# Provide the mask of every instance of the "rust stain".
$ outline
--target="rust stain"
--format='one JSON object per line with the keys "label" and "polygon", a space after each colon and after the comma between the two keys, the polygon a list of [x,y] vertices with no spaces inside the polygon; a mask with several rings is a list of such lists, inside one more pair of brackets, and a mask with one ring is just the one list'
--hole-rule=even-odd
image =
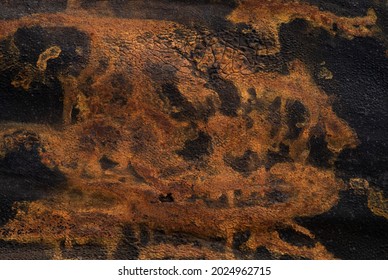
{"label": "rust stain", "polygon": [[[330,259],[334,256],[318,241],[312,247],[291,245],[278,236],[277,227],[288,227],[313,239],[314,235],[294,221],[294,217],[313,216],[325,212],[337,204],[339,191],[346,189],[344,182],[335,175],[333,168],[322,168],[311,163],[309,141],[313,137],[323,137],[332,156],[330,166],[344,148],[358,146],[357,136],[347,123],[333,112],[332,101],[324,91],[316,85],[306,65],[298,60],[290,61],[287,75],[274,71],[253,71],[247,63],[243,52],[227,45],[208,30],[205,35],[178,23],[167,21],[127,19],[100,16],[80,10],[75,15],[73,9],[78,9],[77,1],[71,1],[72,5],[65,13],[32,15],[19,20],[0,21],[0,38],[11,36],[18,28],[38,25],[44,28],[57,27],[74,27],[88,35],[91,42],[89,62],[77,77],[67,73],[59,73],[58,77],[64,90],[63,128],[57,131],[47,125],[15,123],[1,125],[0,136],[9,135],[16,130],[34,131],[39,137],[41,163],[52,169],[57,169],[66,176],[68,188],[52,197],[31,202],[15,202],[16,216],[0,229],[1,239],[28,243],[44,241],[55,248],[55,258],[64,258],[59,247],[62,241],[67,248],[92,242],[105,246],[111,259],[120,244],[123,224],[132,224],[135,236],[140,237],[140,226],[145,225],[150,230],[162,230],[167,234],[182,232],[206,239],[219,238],[226,240],[226,250],[221,252],[184,245],[159,244],[140,247],[139,259],[166,258],[184,258],[233,259],[233,241],[236,233],[249,230],[250,234],[246,246],[251,251],[262,245],[275,254],[285,254],[314,259]],[[316,7],[292,1],[243,1],[229,16],[230,21],[248,23],[275,42],[273,46],[256,49],[259,56],[277,55],[281,48],[278,36],[279,26],[296,18],[302,18],[333,33],[332,27],[335,22],[344,37],[373,36],[376,16],[372,9],[365,17],[347,18],[321,11]],[[381,194],[369,188],[369,207],[377,214],[387,218],[387,203]],[[36,67],[42,72],[46,70],[48,61],[58,59],[63,52],[59,46],[52,46],[39,55]],[[40,79],[29,65],[14,79],[13,86],[28,89],[34,80]],[[221,88],[237,94],[240,105],[232,112],[221,113],[225,102],[217,91]],[[294,108],[302,108],[301,119],[291,125],[286,118]],[[213,64],[219,68],[216,79],[221,85],[212,83],[205,77]],[[204,50],[196,57],[188,57],[205,39],[210,40]],[[323,66],[320,75],[329,80],[333,74]],[[179,100],[163,95],[166,90],[175,94]],[[71,119],[74,107],[79,111],[75,121]],[[280,155],[283,159],[271,162],[273,155]],[[6,155],[2,147],[0,156]],[[83,55],[81,48],[76,53]]]}
{"label": "rust stain", "polygon": [[62,51],[60,47],[56,46],[52,46],[39,55],[38,61],[36,63],[37,68],[41,71],[45,71],[47,67],[47,62],[48,60],[58,58],[61,52]]}

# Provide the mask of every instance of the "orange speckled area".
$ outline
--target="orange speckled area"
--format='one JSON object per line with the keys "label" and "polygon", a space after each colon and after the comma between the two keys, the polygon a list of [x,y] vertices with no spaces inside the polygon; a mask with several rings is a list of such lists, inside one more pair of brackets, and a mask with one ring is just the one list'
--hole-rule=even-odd
{"label": "orange speckled area", "polygon": [[[36,62],[10,60],[0,63],[1,70],[13,63],[21,70],[12,78],[12,87],[29,92],[37,83],[50,86],[56,78],[63,89],[63,111],[60,124],[8,121],[0,123],[0,159],[23,147],[23,151],[36,150],[42,165],[65,176],[65,187],[33,200],[19,199],[11,205],[15,215],[0,227],[0,239],[7,242],[48,245],[51,259],[81,258],[69,253],[75,248],[90,244],[104,250],[107,258],[137,258],[141,259],[186,258],[227,259],[241,258],[234,250],[250,252],[263,247],[277,258],[285,255],[310,259],[330,259],[337,258],[315,236],[310,230],[297,222],[295,218],[312,217],[327,212],[338,203],[341,190],[358,189],[367,195],[369,208],[378,216],[388,218],[387,201],[383,193],[355,179],[350,183],[337,176],[335,165],[338,156],[346,149],[354,149],[361,143],[354,129],[333,110],[334,97],[328,94],[315,82],[311,68],[298,58],[285,62],[277,58],[282,48],[279,36],[280,26],[296,19],[303,19],[313,28],[322,28],[331,36],[339,36],[345,40],[361,37],[380,37],[381,29],[376,25],[377,15],[371,7],[364,16],[350,17],[340,16],[307,3],[296,1],[239,1],[225,19],[231,24],[245,24],[250,26],[241,30],[239,41],[256,30],[266,43],[250,46],[250,51],[258,61],[253,67],[245,49],[228,41],[210,27],[197,28],[171,20],[117,17],[107,0],[86,9],[79,1],[68,1],[67,9],[56,13],[39,13],[15,19],[0,20],[0,41],[8,38],[10,58],[22,55],[13,36],[19,30],[39,26],[44,30],[52,28],[75,29],[89,40],[89,47],[74,47],[74,53],[88,62],[76,72],[50,70],[51,65],[68,51],[59,43],[50,45],[40,53]],[[311,139],[321,139],[329,156],[324,166],[315,163],[311,150]],[[312,242],[300,245],[291,244],[279,233],[285,229]],[[173,240],[178,232],[186,238],[185,244],[157,240],[159,232]],[[248,236],[240,245],[237,236],[248,232]],[[327,77],[334,77],[329,68],[322,68]],[[221,240],[221,250],[210,245]],[[190,239],[201,243],[196,247]],[[0,95],[8,94],[0,88]]]}

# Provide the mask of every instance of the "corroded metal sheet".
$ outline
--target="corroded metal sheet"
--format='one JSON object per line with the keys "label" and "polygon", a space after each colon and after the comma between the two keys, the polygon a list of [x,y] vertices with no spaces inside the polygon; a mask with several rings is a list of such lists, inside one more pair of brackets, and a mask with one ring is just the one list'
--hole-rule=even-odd
{"label": "corroded metal sheet", "polygon": [[18,1],[0,0],[0,259],[318,259],[386,259],[388,255],[388,204],[387,199],[388,127],[388,14],[386,1],[203,0],[199,1],[92,0]]}

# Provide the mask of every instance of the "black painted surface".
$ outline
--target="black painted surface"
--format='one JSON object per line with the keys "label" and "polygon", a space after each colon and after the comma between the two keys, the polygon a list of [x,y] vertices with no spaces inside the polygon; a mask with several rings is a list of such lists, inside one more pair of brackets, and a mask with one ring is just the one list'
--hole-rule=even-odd
{"label": "black painted surface", "polygon": [[200,131],[195,139],[186,141],[183,149],[179,151],[177,151],[177,154],[181,156],[186,160],[192,161],[205,159],[203,158],[208,155],[212,152],[212,148],[211,137],[207,134],[201,131]]}
{"label": "black painted surface", "polygon": [[129,225],[125,225],[123,228],[123,236],[117,247],[117,249],[115,253],[114,254],[114,259],[121,260],[129,260],[138,259],[139,255],[139,241],[137,237],[136,237],[132,227]]}
{"label": "black painted surface", "polygon": [[289,139],[293,140],[297,139],[302,131],[303,127],[303,123],[307,121],[309,114],[307,110],[303,104],[300,101],[296,100],[287,100],[286,105],[286,116],[287,120],[286,121],[288,128],[288,132],[285,139]]}
{"label": "black painted surface", "polygon": [[[10,121],[55,124],[62,124],[63,108],[64,96],[63,89],[58,77],[59,74],[77,76],[86,65],[88,61],[90,49],[89,37],[84,33],[74,28],[62,27],[43,28],[38,26],[19,28],[13,36],[0,41],[0,53],[5,60],[0,61],[0,89],[2,93],[0,100],[0,122]],[[42,70],[36,66],[40,56],[45,50],[57,46],[61,51],[58,57],[48,60],[46,69]]]}
{"label": "black painted surface", "polygon": [[175,84],[170,83],[166,83],[162,85],[162,89],[159,94],[160,98],[164,101],[165,105],[173,109],[174,111],[170,113],[171,117],[178,120],[183,121],[196,120],[198,114],[196,110],[192,104],[184,97]]}
{"label": "black painted surface", "polygon": [[237,5],[237,1],[233,0],[228,0],[220,2],[215,0],[201,0],[197,1],[191,0],[182,0],[174,1],[166,0],[134,1],[111,0],[109,3],[116,16],[126,18],[154,19],[159,20],[168,20],[191,26],[196,25],[203,25],[210,26],[215,29],[222,30],[228,23],[225,18]]}
{"label": "black painted surface", "polygon": [[328,149],[326,140],[325,140],[323,135],[312,135],[309,140],[308,144],[310,151],[307,161],[311,164],[315,166],[324,168],[328,168],[332,165],[331,160],[333,156],[333,152],[332,152]]}
{"label": "black painted surface", "polygon": [[54,255],[54,251],[49,245],[34,243],[28,243],[26,244],[13,241],[6,241],[0,240],[0,260],[48,260],[52,259]]}
{"label": "black painted surface", "polygon": [[266,169],[270,169],[271,167],[277,163],[288,162],[292,162],[292,160],[289,154],[289,146],[286,145],[282,143],[280,143],[277,151],[268,150],[267,154],[267,158],[265,166],[266,166]]}
{"label": "black painted surface", "polygon": [[0,19],[13,19],[37,13],[51,13],[60,12],[65,10],[67,5],[67,0],[33,0],[35,1],[27,0],[0,0]]}
{"label": "black painted surface", "polygon": [[387,259],[388,245],[388,222],[385,218],[374,215],[367,206],[367,198],[363,195],[358,195],[351,191],[341,192],[340,202],[328,212],[315,217],[305,218],[299,218],[299,223],[304,226],[310,229],[319,241],[336,257],[342,259]]}
{"label": "black painted surface", "polygon": [[304,0],[302,1],[318,6],[322,10],[329,11],[334,13],[338,15],[350,17],[360,16],[364,16],[367,12],[368,8],[370,8],[374,5],[368,0]]}
{"label": "black painted surface", "polygon": [[[378,15],[378,25],[383,31],[376,39],[359,37],[349,40],[338,35],[334,36],[321,29],[311,27],[304,20],[296,20],[280,28],[281,54],[267,57],[256,56],[251,44],[273,46],[247,24],[235,25],[224,19],[236,6],[236,1],[224,1],[222,6],[216,1],[150,1],[146,4],[132,1],[113,0],[108,2],[118,17],[127,18],[143,18],[171,20],[193,27],[202,36],[202,26],[210,27],[215,37],[243,52],[251,68],[255,71],[274,71],[286,73],[286,62],[300,58],[309,68],[314,75],[315,82],[327,93],[333,97],[335,113],[355,129],[361,144],[355,149],[345,149],[334,164],[323,133],[311,134],[308,145],[311,151],[306,163],[322,168],[333,168],[345,181],[353,177],[362,177],[368,180],[372,186],[384,192],[388,197],[388,93],[388,60],[385,54],[387,43],[388,14],[384,1],[376,2],[361,0],[305,0],[323,9],[343,16],[358,16],[365,15],[369,7],[373,7]],[[60,73],[78,75],[88,62],[89,42],[85,34],[73,28],[44,28],[36,27],[18,29],[13,38],[15,45],[20,51],[21,56],[11,53],[11,37],[0,42],[0,52],[4,58],[0,65],[0,88],[11,95],[0,98],[0,122],[10,121],[61,124],[63,108],[63,90],[56,76]],[[339,204],[328,212],[315,217],[298,218],[298,222],[313,232],[317,240],[323,244],[338,258],[351,259],[386,259],[388,248],[388,221],[368,210],[366,196],[347,191],[341,193]],[[0,161],[0,224],[4,224],[15,214],[11,207],[15,201],[34,200],[45,196],[65,183],[65,177],[57,170],[48,168],[41,163],[37,150],[41,145],[32,141],[32,148],[26,148],[24,144],[8,152]],[[181,121],[196,119],[206,120],[214,111],[210,100],[208,105],[209,111],[201,111],[187,100],[169,79],[155,73],[155,78],[167,82],[161,85],[160,98],[179,110],[170,116]],[[204,75],[208,81],[208,87],[217,92],[221,101],[221,113],[234,118],[242,104],[237,89],[233,83],[218,76],[218,69],[214,66]],[[38,12],[56,12],[64,10],[66,1],[17,1],[1,1],[0,19],[16,18]],[[28,90],[13,86],[12,82],[28,63],[34,66],[40,54],[53,45],[58,45],[63,51],[58,58],[49,60],[44,80],[33,80]],[[131,226],[125,226],[124,236],[114,257],[120,259],[133,259],[139,256],[139,243],[144,246],[150,242],[150,233],[147,228],[142,228],[139,242]],[[211,153],[212,145],[210,136],[200,131],[196,138],[186,142],[182,150],[176,152],[185,159],[191,161],[201,160]],[[289,139],[296,139],[301,131],[298,125],[309,116],[302,103],[287,101],[286,108]],[[291,259],[296,257],[286,255],[277,256],[264,247],[257,248],[255,252],[246,252],[244,246],[249,237],[249,231],[234,234],[233,245],[236,256],[252,254],[254,258],[270,259],[274,258]],[[26,245],[1,241],[0,247],[15,252],[15,258],[23,258],[20,252],[28,251],[33,252],[25,258],[51,258],[47,246],[31,244]],[[255,152],[249,150],[239,157],[230,157],[225,160],[236,172],[247,173],[256,170],[261,163]],[[64,256],[70,258],[82,258],[90,256],[95,259],[106,258],[106,251],[98,245],[89,244],[68,249],[62,246]],[[315,241],[288,228],[278,230],[281,239],[296,246],[314,247]],[[268,151],[266,166],[268,170],[276,163],[289,161],[289,147],[281,143],[278,148]],[[270,106],[271,136],[276,136],[281,124],[280,107],[282,99],[276,98]],[[160,242],[170,242],[175,245],[193,243],[191,237],[178,233],[170,236],[156,232],[153,236]],[[267,195],[271,202],[276,203],[288,201],[286,195],[275,189]],[[216,201],[201,197],[208,207],[221,208],[228,204],[224,197]],[[100,161],[103,170],[113,168],[118,164],[104,156]],[[317,75],[323,66],[333,73],[333,79],[322,79]],[[188,59],[202,56],[207,43],[198,46]],[[82,1],[81,7],[87,9],[96,8],[99,1]],[[174,202],[172,194],[160,195],[160,202]],[[140,181],[144,180],[129,163],[128,171]],[[256,104],[244,104],[246,112],[261,108]],[[113,81],[118,87],[123,83],[122,77],[118,76]],[[257,101],[254,89],[249,89],[251,100]],[[252,206],[247,202],[237,202],[237,207]],[[77,108],[72,115],[73,124],[77,121]],[[125,101],[113,98],[112,102],[119,105]],[[147,13],[137,13],[147,5]],[[107,63],[101,60],[101,68],[107,67]],[[242,33],[242,29],[251,29],[249,33]],[[217,239],[213,246],[217,247],[221,242]],[[84,55],[79,55],[78,46]],[[252,126],[247,118],[247,127]]]}
{"label": "black painted surface", "polygon": [[336,163],[338,173],[346,178],[353,177],[363,177],[369,180],[379,188],[387,192],[387,185],[383,183],[381,178],[385,178],[388,168],[388,96],[387,92],[388,86],[388,59],[385,55],[385,46],[374,38],[356,38],[348,40],[339,36],[332,36],[322,29],[309,28],[308,23],[302,20],[296,20],[288,24],[282,26],[280,34],[283,55],[288,59],[298,58],[303,60],[310,68],[313,73],[318,73],[322,63],[334,74],[332,79],[319,79],[317,75],[314,76],[315,82],[329,94],[335,97],[333,107],[337,115],[345,120],[355,131],[361,143],[355,150],[344,150]]}
{"label": "black painted surface", "polygon": [[112,169],[118,165],[118,163],[110,159],[105,155],[99,160],[100,165],[103,170]]}
{"label": "black painted surface", "polygon": [[72,244],[71,248],[66,247],[64,243],[65,242],[62,242],[60,247],[61,247],[62,256],[66,259],[87,260],[102,260],[107,259],[107,249],[103,246],[99,244],[88,243],[86,244],[81,245],[77,244]]}
{"label": "black painted surface", "polygon": [[232,82],[224,79],[220,77],[218,69],[214,68],[210,68],[208,72],[209,76],[209,82],[207,85],[209,88],[214,90],[218,95],[221,102],[221,106],[220,111],[224,115],[233,117],[237,116],[237,109],[241,106],[241,101],[240,96],[236,87]]}
{"label": "black painted surface", "polygon": [[315,246],[316,242],[308,236],[299,232],[298,232],[291,228],[283,228],[278,230],[279,236],[280,238],[286,242],[298,247],[304,247],[311,248]]}
{"label": "black painted surface", "polygon": [[[14,202],[19,201],[31,201],[46,197],[62,189],[66,186],[66,178],[58,169],[51,169],[42,164],[38,149],[42,148],[37,134],[26,131],[17,131],[12,134],[4,136],[10,141],[14,141],[14,146],[10,147],[4,157],[0,159],[0,225],[3,225],[16,214],[12,207]],[[17,141],[17,137],[23,137],[24,141]]]}
{"label": "black painted surface", "polygon": [[[280,38],[282,46],[282,53],[286,59],[300,59],[306,63],[314,75],[315,82],[327,93],[335,97],[333,107],[337,115],[345,120],[356,131],[360,144],[354,149],[346,149],[340,154],[335,166],[336,173],[345,180],[355,177],[361,177],[367,179],[371,185],[383,191],[386,197],[388,193],[387,179],[388,167],[388,78],[388,59],[385,55],[385,49],[383,42],[370,38],[356,38],[348,40],[338,35],[332,36],[322,29],[312,28],[304,20],[296,20],[288,24],[283,25],[280,30]],[[339,204],[327,213],[314,217],[301,219],[303,225],[312,231],[323,244],[338,258],[351,259],[386,259],[388,255],[388,222],[383,218],[375,215],[367,208],[366,196],[359,196],[351,192],[342,192]],[[328,149],[324,139],[319,134],[311,136],[309,144],[310,150],[309,162],[314,165],[327,168],[333,165],[330,163],[331,153]],[[320,79],[317,74],[323,65],[333,73],[333,79]]]}

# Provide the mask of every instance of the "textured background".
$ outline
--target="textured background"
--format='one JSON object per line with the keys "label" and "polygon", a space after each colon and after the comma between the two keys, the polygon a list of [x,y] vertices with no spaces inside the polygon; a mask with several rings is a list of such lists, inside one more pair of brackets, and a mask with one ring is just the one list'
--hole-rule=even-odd
{"label": "textured background", "polygon": [[38,0],[0,0],[0,259],[376,259],[388,259],[388,36],[388,2],[384,0],[293,1],[143,0]]}

